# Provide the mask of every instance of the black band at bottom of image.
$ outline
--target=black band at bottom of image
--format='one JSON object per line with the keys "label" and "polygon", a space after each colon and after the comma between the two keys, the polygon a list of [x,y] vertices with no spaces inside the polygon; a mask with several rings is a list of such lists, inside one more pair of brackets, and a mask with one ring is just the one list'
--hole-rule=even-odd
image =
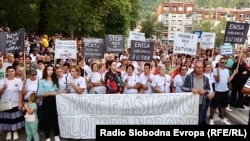
{"label": "black band at bottom of image", "polygon": [[236,139],[240,141],[248,141],[250,140],[250,136],[248,135],[250,132],[250,127],[246,125],[234,125],[226,126],[228,125],[209,126],[187,125],[97,125],[96,128],[96,140],[98,141],[106,139],[110,141],[120,139],[129,138],[127,139],[138,138],[162,138],[160,139],[167,138],[172,138],[190,140],[194,141],[203,140],[217,141],[223,137],[223,139]]}

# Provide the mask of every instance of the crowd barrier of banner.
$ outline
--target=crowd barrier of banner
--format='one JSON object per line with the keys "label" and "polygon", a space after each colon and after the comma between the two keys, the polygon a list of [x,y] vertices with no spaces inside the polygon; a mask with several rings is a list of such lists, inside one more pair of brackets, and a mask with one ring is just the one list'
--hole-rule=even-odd
{"label": "crowd barrier of banner", "polygon": [[172,93],[170,94],[123,94],[119,95],[109,94],[84,95],[70,94],[61,94],[56,96],[58,114],[58,118],[60,131],[60,136],[64,138],[85,139],[91,139],[95,138],[96,131],[96,125],[198,125],[198,119],[199,95],[195,95],[191,93]]}

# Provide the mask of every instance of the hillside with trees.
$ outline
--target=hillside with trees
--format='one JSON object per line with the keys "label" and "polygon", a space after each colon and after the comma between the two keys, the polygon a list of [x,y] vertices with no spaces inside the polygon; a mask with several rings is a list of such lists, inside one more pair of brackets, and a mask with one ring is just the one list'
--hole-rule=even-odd
{"label": "hillside with trees", "polygon": [[164,2],[175,1],[180,2],[178,1],[188,2],[192,2],[197,5],[195,6],[197,7],[210,8],[211,6],[214,7],[224,7],[233,8],[235,7],[239,9],[240,8],[250,7],[250,1],[248,0],[142,0],[142,14],[145,15],[147,15],[144,13],[154,12],[158,6],[160,4]]}

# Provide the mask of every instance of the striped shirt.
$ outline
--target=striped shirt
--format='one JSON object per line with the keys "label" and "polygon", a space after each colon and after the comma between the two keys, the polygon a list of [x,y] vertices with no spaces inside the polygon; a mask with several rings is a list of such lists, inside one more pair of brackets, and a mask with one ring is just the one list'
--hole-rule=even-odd
{"label": "striped shirt", "polygon": [[250,77],[249,77],[244,86],[244,87],[249,88],[250,88]]}

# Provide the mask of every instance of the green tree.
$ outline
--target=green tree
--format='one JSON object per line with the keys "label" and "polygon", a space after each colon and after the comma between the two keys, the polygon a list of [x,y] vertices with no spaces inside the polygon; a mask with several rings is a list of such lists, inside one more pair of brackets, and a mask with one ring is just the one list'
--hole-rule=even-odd
{"label": "green tree", "polygon": [[221,18],[220,22],[213,30],[213,32],[217,33],[216,34],[215,45],[218,47],[223,44],[224,39],[224,35],[223,31],[225,31],[227,20],[226,22],[226,18]]}
{"label": "green tree", "polygon": [[152,14],[148,13],[146,16],[146,18],[142,20],[142,24],[141,22],[142,28],[140,32],[145,33],[145,37],[147,38],[151,38],[154,35],[156,35],[158,39],[160,37],[160,33],[162,30],[163,26],[162,22],[160,22],[159,23],[158,18],[156,14]]}

